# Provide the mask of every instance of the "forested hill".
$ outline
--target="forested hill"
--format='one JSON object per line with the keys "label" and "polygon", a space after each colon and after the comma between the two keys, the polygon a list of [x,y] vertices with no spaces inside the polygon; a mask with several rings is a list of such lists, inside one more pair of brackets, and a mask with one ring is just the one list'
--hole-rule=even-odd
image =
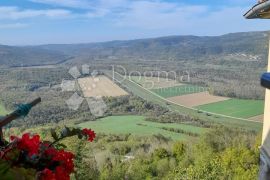
{"label": "forested hill", "polygon": [[203,59],[214,56],[220,58],[230,58],[243,61],[256,61],[265,60],[267,53],[268,32],[249,32],[245,33],[235,33],[218,36],[209,36],[205,37],[193,36],[172,36],[156,38],[122,41],[115,41],[99,43],[56,45],[48,45],[34,46],[20,47],[0,46],[0,60],[2,65],[18,65],[22,64],[26,65],[47,64],[60,62],[64,59],[71,56],[78,57],[73,60],[76,61],[86,61],[98,59],[114,59],[137,58],[144,60],[196,60],[203,58]]}
{"label": "forested hill", "polygon": [[68,54],[77,54],[75,55],[87,54],[91,57],[100,57],[104,58],[109,57],[111,58],[132,57],[142,58],[146,60],[171,59],[176,60],[189,58],[199,58],[203,56],[237,54],[237,53],[251,55],[265,56],[267,53],[267,32],[248,32],[246,33],[235,33],[218,36],[207,37],[191,36],[172,36],[156,38],[124,41],[114,41],[101,43],[97,43],[66,45],[45,45],[39,47],[49,50],[56,50]]}
{"label": "forested hill", "polygon": [[68,56],[63,54],[52,50],[46,50],[41,48],[35,47],[20,47],[10,46],[0,45],[0,65],[12,67],[15,66],[25,66],[44,65],[53,64],[61,62],[70,57]]}

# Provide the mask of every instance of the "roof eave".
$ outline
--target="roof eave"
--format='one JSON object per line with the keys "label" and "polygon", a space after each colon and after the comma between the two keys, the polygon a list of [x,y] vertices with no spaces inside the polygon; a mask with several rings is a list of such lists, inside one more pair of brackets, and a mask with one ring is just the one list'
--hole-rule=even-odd
{"label": "roof eave", "polygon": [[244,14],[244,17],[248,19],[258,19],[256,18],[265,19],[270,19],[270,1],[266,1],[266,2],[258,4],[253,7],[248,12]]}

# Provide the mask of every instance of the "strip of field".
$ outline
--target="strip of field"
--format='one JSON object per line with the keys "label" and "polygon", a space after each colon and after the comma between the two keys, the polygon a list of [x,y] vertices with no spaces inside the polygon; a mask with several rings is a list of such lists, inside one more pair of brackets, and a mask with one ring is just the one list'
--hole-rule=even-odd
{"label": "strip of field", "polygon": [[105,76],[99,76],[95,78],[91,77],[87,77],[78,79],[78,82],[83,93],[84,97],[96,97],[100,96],[111,97],[115,97],[120,96],[127,95],[129,94]]}
{"label": "strip of field", "polygon": [[173,123],[157,123],[153,122],[145,121],[143,116],[111,116],[95,121],[91,121],[80,124],[79,123],[79,127],[85,128],[89,128],[96,129],[94,130],[101,133],[112,134],[127,134],[131,133],[131,134],[143,136],[146,135],[153,135],[162,134],[163,136],[172,138],[174,140],[185,140],[191,137],[185,134],[177,133],[161,129],[162,127],[171,128],[175,128],[180,129],[186,132],[196,133],[197,134],[201,134],[207,131],[209,129],[199,127],[195,127],[190,125],[179,124]]}
{"label": "strip of field", "polygon": [[150,89],[155,89],[171,87],[176,86],[180,86],[184,84],[179,83],[175,80],[167,79],[169,78],[154,77],[136,76],[131,76],[131,80],[137,83],[145,88]]}
{"label": "strip of field", "polygon": [[186,95],[171,97],[167,99],[178,104],[183,105],[189,107],[199,106],[201,105],[218,102],[230,99],[230,98],[223,97],[210,95],[208,92],[202,92],[198,93],[195,93]]}
{"label": "strip of field", "polygon": [[0,105],[0,116],[6,115],[8,113],[4,106],[1,104]]}
{"label": "strip of field", "polygon": [[264,115],[262,115],[264,114],[260,115],[249,118],[251,120],[262,122],[263,122],[263,119]]}
{"label": "strip of field", "polygon": [[152,91],[161,96],[165,98],[173,97],[178,96],[189,94],[197,93],[200,92],[204,92],[208,89],[200,86],[190,85],[182,85],[180,86],[171,87],[165,88],[153,89]]}
{"label": "strip of field", "polygon": [[264,102],[260,100],[245,100],[235,99],[231,99],[225,101],[198,106],[195,108],[205,111],[217,113],[240,118],[248,118],[263,114],[264,106]]}

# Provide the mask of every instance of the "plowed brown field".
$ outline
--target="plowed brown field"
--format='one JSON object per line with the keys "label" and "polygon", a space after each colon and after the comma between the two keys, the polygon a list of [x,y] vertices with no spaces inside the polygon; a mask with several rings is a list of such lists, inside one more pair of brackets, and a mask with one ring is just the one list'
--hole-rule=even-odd
{"label": "plowed brown field", "polygon": [[198,93],[190,94],[186,95],[178,96],[167,98],[169,100],[178,104],[188,107],[200,106],[201,105],[213,103],[230,99],[230,98],[215,96],[211,95],[207,92],[202,92]]}
{"label": "plowed brown field", "polygon": [[78,79],[78,82],[82,91],[83,91],[84,97],[96,97],[100,96],[109,97],[115,97],[119,96],[128,95],[128,93],[121,88],[108,78],[105,76],[99,76],[95,78],[91,77],[87,77]]}

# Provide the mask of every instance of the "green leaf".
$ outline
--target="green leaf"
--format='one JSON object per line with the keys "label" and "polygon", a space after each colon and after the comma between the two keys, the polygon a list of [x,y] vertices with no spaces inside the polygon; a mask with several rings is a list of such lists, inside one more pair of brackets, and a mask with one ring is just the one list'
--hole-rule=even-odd
{"label": "green leaf", "polygon": [[78,134],[78,138],[81,139],[83,138],[83,135],[82,134]]}
{"label": "green leaf", "polygon": [[67,147],[67,146],[61,143],[59,143],[55,145],[55,148],[58,149],[66,149]]}
{"label": "green leaf", "polygon": [[9,159],[11,160],[9,161],[15,161],[19,158],[20,152],[18,149],[12,149],[6,153],[5,156]]}
{"label": "green leaf", "polygon": [[55,129],[51,129],[51,136],[55,139],[53,140],[58,140],[59,139],[56,133]]}
{"label": "green leaf", "polygon": [[4,173],[8,173],[7,172],[10,168],[10,164],[7,162],[1,159],[0,158],[0,177],[3,177],[1,175],[6,174]]}

